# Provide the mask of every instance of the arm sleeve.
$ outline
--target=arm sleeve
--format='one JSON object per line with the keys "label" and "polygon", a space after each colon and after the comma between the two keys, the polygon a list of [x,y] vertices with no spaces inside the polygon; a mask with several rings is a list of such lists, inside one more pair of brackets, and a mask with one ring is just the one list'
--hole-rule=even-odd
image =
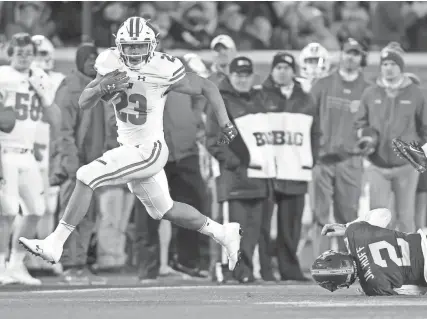
{"label": "arm sleeve", "polygon": [[219,135],[221,131],[221,129],[219,125],[212,107],[208,107],[207,113],[206,128],[206,147],[211,155],[220,162],[224,163],[233,158],[235,162],[240,160],[237,157],[230,149],[227,145],[217,145]]}

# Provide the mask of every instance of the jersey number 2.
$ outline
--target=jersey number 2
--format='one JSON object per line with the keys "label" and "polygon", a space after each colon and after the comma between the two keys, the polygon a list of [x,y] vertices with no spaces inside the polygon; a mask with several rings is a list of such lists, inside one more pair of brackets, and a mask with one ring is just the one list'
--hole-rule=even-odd
{"label": "jersey number 2", "polygon": [[390,258],[396,265],[401,266],[410,266],[410,260],[409,245],[407,241],[402,238],[397,238],[397,243],[400,249],[402,257],[401,258],[397,256],[396,248],[389,243],[385,241],[381,241],[374,243],[370,244],[369,247],[373,260],[378,266],[383,267],[387,267],[387,262],[381,257],[380,251],[384,249],[387,250],[388,254]]}
{"label": "jersey number 2", "polygon": [[[128,122],[134,125],[141,125],[146,123],[147,117],[147,102],[146,98],[142,95],[134,93],[128,96],[127,93],[122,93],[120,102],[115,105],[117,116],[122,122]],[[128,103],[132,103],[136,105],[133,109],[135,111],[139,114],[131,114],[120,112],[130,104]]]}

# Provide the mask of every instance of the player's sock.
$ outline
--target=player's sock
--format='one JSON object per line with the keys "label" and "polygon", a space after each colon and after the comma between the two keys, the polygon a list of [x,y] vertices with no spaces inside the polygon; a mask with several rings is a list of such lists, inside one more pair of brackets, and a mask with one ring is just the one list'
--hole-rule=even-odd
{"label": "player's sock", "polygon": [[47,237],[53,237],[56,241],[60,242],[62,246],[63,246],[65,242],[75,228],[75,226],[67,223],[62,220],[60,220],[60,221],[54,232],[50,235]]}
{"label": "player's sock", "polygon": [[206,216],[206,220],[204,224],[198,231],[201,233],[211,237],[212,238],[220,244],[224,242],[225,236],[224,226],[223,225],[216,222],[207,217]]}
{"label": "player's sock", "polygon": [[24,259],[26,255],[26,253],[27,252],[14,249],[12,249],[11,252],[9,263],[12,266],[22,264]]}

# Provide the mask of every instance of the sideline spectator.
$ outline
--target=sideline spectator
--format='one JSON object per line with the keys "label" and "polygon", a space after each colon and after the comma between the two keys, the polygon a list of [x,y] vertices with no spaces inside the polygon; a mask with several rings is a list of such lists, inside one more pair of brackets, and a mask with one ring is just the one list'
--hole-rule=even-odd
{"label": "sideline spectator", "polygon": [[357,116],[356,127],[359,135],[363,129],[370,128],[376,130],[379,134],[378,146],[375,152],[368,157],[372,165],[369,173],[370,193],[370,205],[371,209],[390,206],[390,197],[394,194],[395,209],[391,209],[394,216],[392,222],[398,226],[400,231],[409,232],[415,232],[414,210],[415,196],[419,175],[407,162],[394,154],[392,148],[392,139],[397,138],[420,141],[423,145],[427,140],[427,107],[421,89],[407,76],[403,72],[405,67],[404,52],[398,43],[392,42],[381,51],[380,74],[375,84],[366,89],[361,98],[361,104]]}
{"label": "sideline spectator", "polygon": [[[79,108],[78,101],[81,93],[88,83],[92,81],[96,75],[94,67],[95,61],[98,54],[97,48],[92,44],[83,42],[78,48],[76,54],[76,70],[66,77],[58,91],[55,99],[62,112],[62,147],[63,151],[61,165],[56,171],[63,171],[62,175],[68,177],[60,186],[60,218],[63,214],[70,197],[76,181],[76,173],[78,168],[94,160],[103,154],[105,139],[105,122],[104,107],[110,107],[100,100],[99,105],[89,110],[84,111]],[[70,284],[105,284],[105,279],[94,275],[87,269],[87,255],[91,237],[94,231],[96,214],[96,204],[94,199],[88,213],[65,243],[61,262],[64,267],[63,282]]]}
{"label": "sideline spectator", "polygon": [[[227,35],[222,34],[215,37],[212,41],[210,45],[214,58],[208,79],[218,86],[220,82],[224,80],[229,75],[229,64],[236,54],[236,46],[232,38]],[[211,205],[210,210],[211,214],[211,218],[219,222],[222,218],[217,199],[217,193],[215,180],[219,173],[219,165],[215,158],[211,156],[210,158],[212,173],[207,185],[211,200]],[[220,247],[215,241],[211,240],[210,251],[210,271],[212,275],[212,279],[216,281],[216,277],[214,273],[216,262],[219,262],[221,258]],[[209,107],[207,100],[203,97],[197,97],[195,100],[195,109],[204,112],[204,114],[208,113]]]}
{"label": "sideline spectator", "polygon": [[[274,56],[270,75],[263,84],[264,92],[273,103],[268,112],[273,115],[275,120],[270,119],[270,125],[276,125],[271,130],[279,134],[276,138],[274,134],[273,145],[275,150],[277,174],[273,181],[273,199],[277,204],[278,208],[277,215],[277,251],[278,263],[281,280],[289,280],[306,281],[301,269],[297,255],[297,249],[300,238],[302,225],[302,217],[305,204],[305,195],[308,191],[308,184],[312,175],[311,170],[318,156],[319,144],[319,120],[317,110],[311,95],[303,90],[299,82],[295,80],[296,65],[295,58],[290,53],[282,52]],[[259,246],[261,269],[261,275],[264,280],[274,280],[271,264],[268,255],[268,244],[270,236],[270,226],[272,212],[264,212],[262,232]]]}
{"label": "sideline spectator", "polygon": [[[206,128],[207,139],[206,143],[209,151],[220,163],[221,173],[217,180],[217,192],[218,200],[222,205],[223,210],[228,208],[229,214],[229,222],[238,222],[245,231],[241,243],[241,262],[234,272],[234,278],[243,283],[254,282],[252,258],[260,235],[262,219],[268,205],[268,178],[249,178],[250,160],[254,154],[260,156],[262,149],[255,144],[245,140],[240,137],[231,146],[219,146],[216,142],[220,129],[211,108],[208,108]],[[219,88],[231,120],[240,131],[248,125],[258,123],[252,117],[264,113],[265,98],[261,90],[252,88],[254,79],[253,63],[249,58],[241,56],[232,60],[230,64],[230,75],[219,83]]]}
{"label": "sideline spectator", "polygon": [[339,44],[336,38],[325,24],[325,18],[320,10],[311,6],[304,6],[296,10],[297,16],[292,19],[290,28],[291,32],[291,40],[293,48],[299,50],[312,42],[316,42],[320,44],[329,51],[335,51],[339,50]]}
{"label": "sideline spectator", "polygon": [[[366,50],[360,43],[353,39],[348,39],[343,46],[338,69],[328,76],[321,79],[313,86],[312,93],[320,113],[321,133],[322,133],[319,158],[318,162],[313,171],[313,179],[314,201],[313,205],[315,229],[314,233],[320,237],[321,227],[330,222],[329,217],[332,204],[335,222],[345,224],[357,218],[362,183],[363,167],[363,161],[362,154],[356,149],[357,139],[353,128],[360,103],[360,97],[368,84],[364,78],[363,69],[366,65]],[[314,255],[318,256],[320,252],[330,249],[328,239],[321,238],[314,239]],[[339,240],[339,251],[346,251],[344,241]]]}
{"label": "sideline spectator", "polygon": [[62,42],[57,35],[57,29],[55,24],[51,19],[52,10],[49,5],[43,1],[23,1],[15,4],[14,15],[14,21],[6,26],[6,30],[5,32],[7,39],[11,39],[12,35],[21,32],[25,32],[31,35],[43,35],[52,41],[55,46],[61,46]]}

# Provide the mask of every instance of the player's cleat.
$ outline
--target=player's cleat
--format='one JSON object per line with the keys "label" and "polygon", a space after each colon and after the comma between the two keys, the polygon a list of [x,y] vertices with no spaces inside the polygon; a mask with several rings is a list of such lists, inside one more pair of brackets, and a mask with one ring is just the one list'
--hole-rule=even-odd
{"label": "player's cleat", "polygon": [[14,278],[9,275],[6,271],[6,268],[2,268],[0,271],[0,285],[6,285],[18,283],[18,281]]}
{"label": "player's cleat", "polygon": [[427,158],[424,152],[417,142],[408,143],[396,138],[392,142],[394,151],[397,155],[399,157],[408,161],[418,172],[423,173],[427,170]]}
{"label": "player's cleat", "polygon": [[31,285],[38,286],[42,284],[41,280],[36,278],[32,277],[29,273],[23,262],[16,264],[12,265],[9,263],[6,268],[6,274],[15,280],[15,282],[20,284],[27,285]]}
{"label": "player's cleat", "polygon": [[63,247],[59,245],[55,245],[49,237],[43,240],[39,240],[35,239],[31,240],[23,237],[19,237],[19,242],[26,250],[35,255],[38,256],[51,263],[54,264],[58,263],[61,257],[63,251]]}
{"label": "player's cleat", "polygon": [[241,237],[243,233],[242,228],[241,230],[240,224],[236,223],[228,223],[224,224],[225,230],[225,237],[224,241],[222,245],[226,249],[227,253],[229,270],[233,271],[238,264],[241,258],[240,253],[240,247]]}

